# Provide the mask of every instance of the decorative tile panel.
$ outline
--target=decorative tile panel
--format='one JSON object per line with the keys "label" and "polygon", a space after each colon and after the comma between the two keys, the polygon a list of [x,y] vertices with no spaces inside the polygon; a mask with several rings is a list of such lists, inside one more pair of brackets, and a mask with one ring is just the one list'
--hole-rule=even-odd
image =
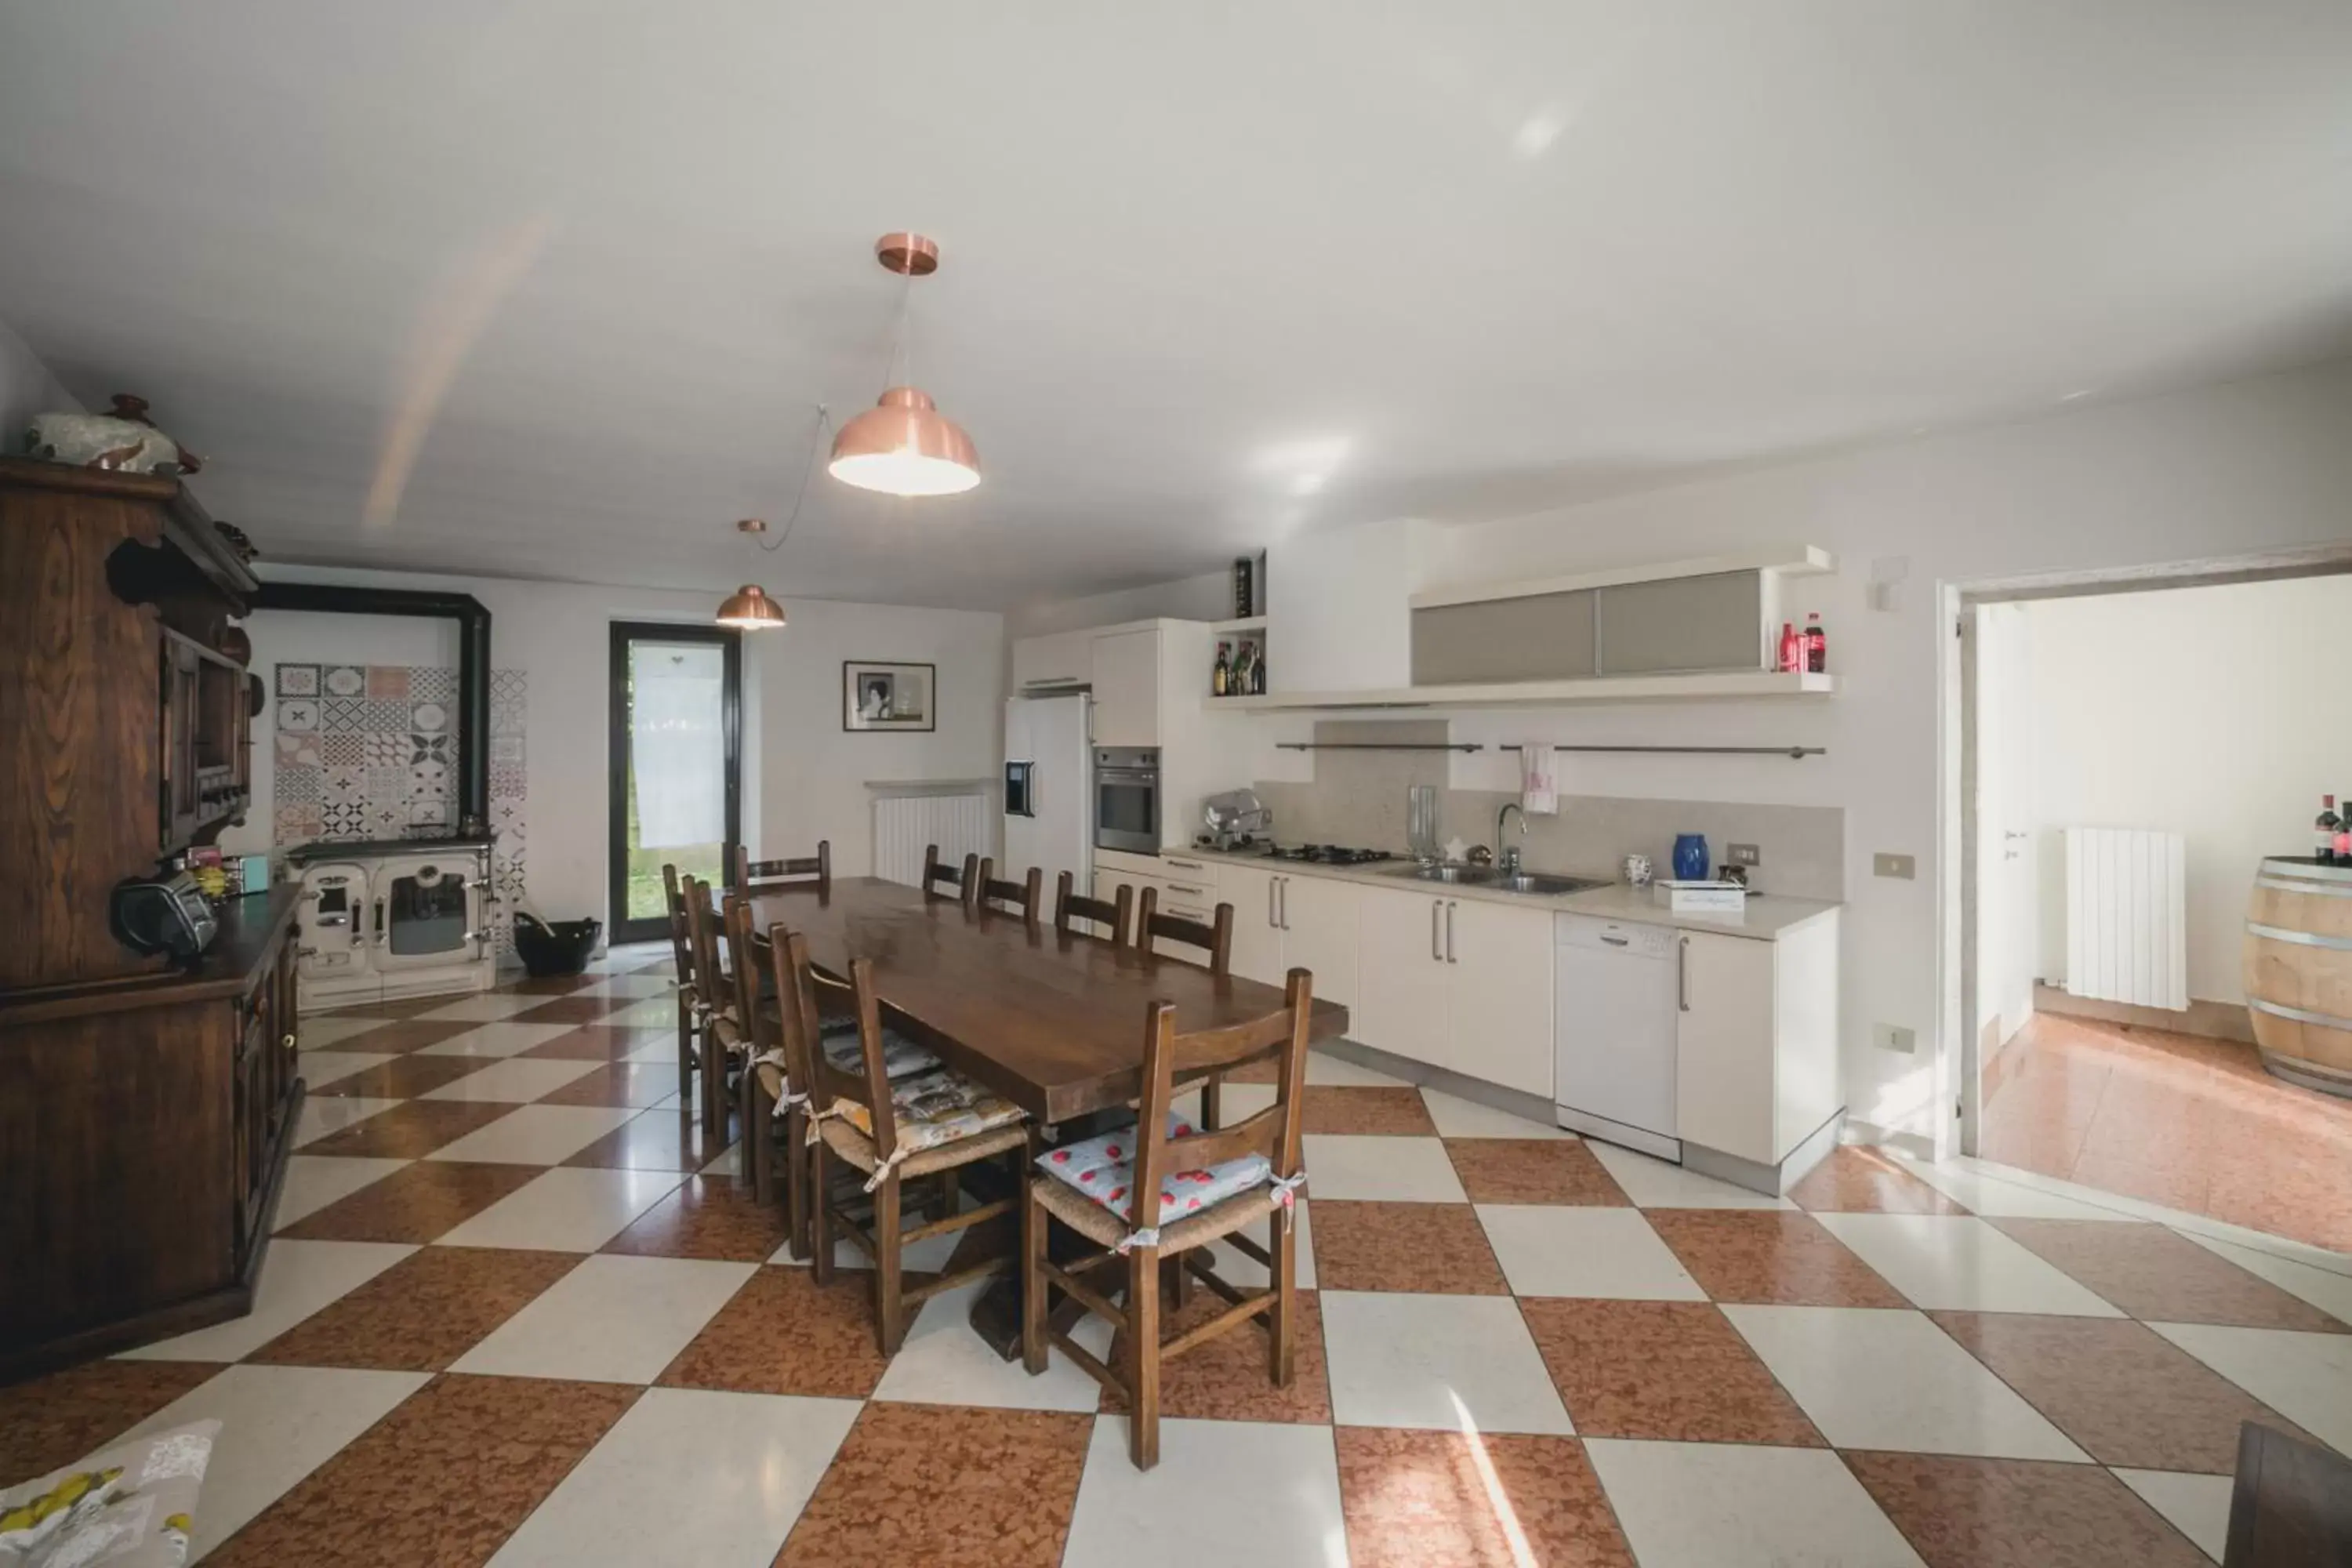
{"label": "decorative tile panel", "polygon": [[280,697],[315,697],[320,693],[320,667],[316,664],[281,664],[276,667],[276,693]]}

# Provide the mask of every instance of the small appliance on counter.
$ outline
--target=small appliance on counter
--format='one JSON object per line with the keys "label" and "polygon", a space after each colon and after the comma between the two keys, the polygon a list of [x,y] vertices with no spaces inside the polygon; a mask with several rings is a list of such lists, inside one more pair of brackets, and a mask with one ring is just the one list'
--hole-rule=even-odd
{"label": "small appliance on counter", "polygon": [[116,885],[110,899],[110,921],[116,938],[141,953],[165,953],[184,963],[199,957],[216,935],[218,921],[194,877],[184,870],[157,877],[127,879]]}
{"label": "small appliance on counter", "polygon": [[1271,833],[1273,816],[1253,790],[1242,789],[1209,795],[1203,808],[1207,831],[1201,839],[1202,847],[1228,851],[1255,845],[1261,836]]}
{"label": "small appliance on counter", "polygon": [[1656,879],[1653,885],[1653,895],[1656,903],[1675,913],[1738,915],[1743,913],[1748,889],[1742,884],[1733,881],[1675,878]]}

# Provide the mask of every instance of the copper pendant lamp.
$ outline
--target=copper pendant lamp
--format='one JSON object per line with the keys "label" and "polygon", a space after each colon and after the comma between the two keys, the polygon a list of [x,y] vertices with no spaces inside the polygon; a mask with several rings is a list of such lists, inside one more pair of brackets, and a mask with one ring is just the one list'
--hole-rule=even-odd
{"label": "copper pendant lamp", "polygon": [[[877,406],[855,416],[841,427],[833,444],[828,472],[853,487],[904,497],[947,495],[969,490],[982,480],[976,448],[966,431],[939,412],[930,396],[911,385],[893,385],[883,391]],[[911,279],[935,272],[939,265],[938,247],[927,237],[910,233],[894,233],[877,241],[876,257],[884,268]]]}
{"label": "copper pendant lamp", "polygon": [[782,606],[766,595],[759,585],[747,584],[722,601],[716,617],[717,624],[746,631],[753,631],[783,627],[787,623],[787,617]]}

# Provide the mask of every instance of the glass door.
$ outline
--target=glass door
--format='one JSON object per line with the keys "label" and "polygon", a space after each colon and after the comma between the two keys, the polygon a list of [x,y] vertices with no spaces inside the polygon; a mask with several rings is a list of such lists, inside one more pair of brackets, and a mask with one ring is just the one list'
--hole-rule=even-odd
{"label": "glass door", "polygon": [[668,935],[663,866],[720,885],[740,833],[740,643],[736,633],[722,627],[614,622],[612,629],[610,768],[609,941],[618,942],[666,940]]}

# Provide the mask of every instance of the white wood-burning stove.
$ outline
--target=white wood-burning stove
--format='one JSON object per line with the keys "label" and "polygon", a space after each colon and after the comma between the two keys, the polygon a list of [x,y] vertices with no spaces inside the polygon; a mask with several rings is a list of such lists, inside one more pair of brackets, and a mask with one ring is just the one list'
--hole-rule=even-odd
{"label": "white wood-burning stove", "polygon": [[492,929],[491,839],[485,837],[447,840],[311,845],[290,856],[303,887],[298,975],[301,1008],[305,1011],[371,1001],[487,990],[497,976]]}

